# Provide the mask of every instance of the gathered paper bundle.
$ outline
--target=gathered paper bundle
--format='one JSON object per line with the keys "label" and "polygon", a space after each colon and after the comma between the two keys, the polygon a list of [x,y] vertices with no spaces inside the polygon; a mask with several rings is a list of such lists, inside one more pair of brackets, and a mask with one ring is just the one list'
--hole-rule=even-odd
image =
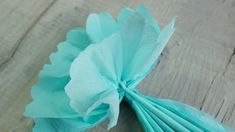
{"label": "gathered paper bundle", "polygon": [[121,10],[117,20],[114,20],[111,15],[105,12],[98,14],[90,14],[87,21],[86,29],[76,28],[68,32],[66,41],[62,42],[58,45],[58,51],[50,56],[51,64],[45,65],[39,75],[39,81],[33,87],[31,92],[33,100],[26,108],[25,115],[32,118],[35,122],[34,132],[75,132],[84,130],[93,127],[107,118],[109,119],[108,129],[114,127],[117,123],[119,112],[119,106],[121,101],[127,101],[135,111],[143,127],[146,132],[179,131],[185,132],[189,131],[198,132],[210,131],[223,132],[231,130],[218,122],[208,115],[196,109],[184,104],[169,100],[149,97],[141,94],[136,87],[146,76],[156,64],[157,60],[174,31],[174,19],[161,31],[155,20],[151,16],[144,6],[140,5],[136,10],[125,8]]}

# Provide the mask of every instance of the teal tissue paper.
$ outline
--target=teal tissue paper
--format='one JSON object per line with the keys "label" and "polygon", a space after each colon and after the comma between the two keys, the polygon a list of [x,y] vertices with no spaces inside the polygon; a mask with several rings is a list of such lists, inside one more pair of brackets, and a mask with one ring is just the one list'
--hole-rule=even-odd
{"label": "teal tissue paper", "polygon": [[33,100],[26,108],[24,115],[32,118],[35,123],[33,130],[35,132],[74,132],[83,131],[96,125],[106,119],[109,119],[108,130],[117,124],[120,106],[121,101],[127,101],[136,113],[141,124],[146,132],[181,131],[193,131],[198,132],[211,131],[224,132],[233,130],[224,126],[208,115],[196,109],[184,104],[170,100],[153,98],[144,95],[139,92],[136,87],[148,74],[155,65],[160,55],[175,29],[174,27],[175,19],[173,19],[161,30],[156,22],[144,6],[140,5],[135,10],[128,8],[122,8],[116,21],[108,12],[103,12],[99,14],[90,14],[87,20],[86,29],[78,28],[73,29],[67,33],[67,37],[65,41],[58,44],[58,51],[50,55],[51,64],[46,64],[40,72],[38,81],[32,88],[31,93]]}

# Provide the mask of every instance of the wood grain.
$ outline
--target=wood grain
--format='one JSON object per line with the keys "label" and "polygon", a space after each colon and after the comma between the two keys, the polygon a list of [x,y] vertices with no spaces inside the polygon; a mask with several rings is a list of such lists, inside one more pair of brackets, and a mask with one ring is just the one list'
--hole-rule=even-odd
{"label": "wood grain", "polygon": [[[115,1],[91,0],[22,0],[2,0],[0,3],[0,132],[26,132],[31,131],[33,124],[32,120],[22,116],[25,105],[31,101],[30,92],[31,86],[36,82],[38,73],[44,64],[48,62],[48,57],[50,53],[56,50],[56,46],[60,41],[64,40],[66,32],[71,28],[79,26],[84,27],[88,13],[107,11],[116,16],[121,7],[135,7],[140,3],[144,3],[150,10],[152,14],[156,19],[162,28],[172,17],[177,16],[175,33],[162,54],[158,64],[151,73],[138,87],[145,94],[153,97],[173,99],[193,106],[215,117],[217,120],[229,125],[235,127],[235,23],[235,0],[147,0],[136,0],[132,1],[124,0]],[[143,131],[132,109],[126,103],[122,103],[120,116],[117,126],[111,129],[112,132],[139,132]],[[106,122],[88,131],[97,132],[101,132],[106,131]]]}

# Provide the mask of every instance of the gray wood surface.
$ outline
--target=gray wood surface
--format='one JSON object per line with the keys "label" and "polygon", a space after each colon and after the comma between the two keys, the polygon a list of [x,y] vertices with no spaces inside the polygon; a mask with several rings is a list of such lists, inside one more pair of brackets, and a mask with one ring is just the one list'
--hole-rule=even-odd
{"label": "gray wood surface", "polygon": [[[215,117],[217,120],[229,125],[235,127],[235,0],[144,0],[135,0],[131,1],[125,0],[111,1],[97,0],[96,1],[90,0],[1,0],[0,3],[0,132],[30,132],[33,125],[32,120],[22,116],[25,105],[31,101],[30,92],[31,87],[37,80],[38,73],[44,64],[48,62],[48,57],[50,53],[56,50],[56,45],[61,41],[65,39],[65,35],[68,30],[74,27],[80,26],[84,27],[88,14],[93,12],[108,11],[116,17],[120,8],[127,6],[134,7],[140,3],[145,4],[150,10],[152,14],[158,21],[161,27],[165,25],[172,17],[177,16],[176,25],[176,31],[163,53],[157,66],[151,73],[138,87],[145,94],[155,97],[173,99],[193,106]],[[118,125],[110,130],[113,132],[139,132],[143,131],[140,126],[134,113],[128,105],[122,102]],[[97,132],[101,132],[106,131],[105,122],[88,131]]]}

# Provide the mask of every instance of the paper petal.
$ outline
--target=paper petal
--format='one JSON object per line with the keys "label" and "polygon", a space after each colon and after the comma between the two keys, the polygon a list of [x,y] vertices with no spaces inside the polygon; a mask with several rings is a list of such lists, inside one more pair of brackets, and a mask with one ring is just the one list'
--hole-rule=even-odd
{"label": "paper petal", "polygon": [[131,17],[129,24],[125,24],[126,28],[124,27],[121,31],[122,42],[123,64],[123,69],[122,80],[127,82],[129,84],[135,85],[147,75],[150,71],[158,58],[164,47],[167,41],[168,41],[172,34],[174,30],[171,25],[169,25],[159,34],[158,30],[155,29],[153,23],[146,20],[148,18],[147,17],[137,20],[133,17],[140,17],[140,15],[136,14]]}
{"label": "paper petal", "polygon": [[92,42],[96,43],[101,41],[112,34],[113,33],[117,31],[118,27],[117,23],[116,22],[109,13],[104,12],[97,15],[98,14],[93,14],[89,15],[88,20],[87,18],[86,30],[88,34],[92,40]]}
{"label": "paper petal", "polygon": [[30,117],[35,118],[35,126],[33,131],[38,132],[44,131],[46,132],[61,131],[63,130],[67,132],[78,131],[91,127],[95,125],[107,117],[107,107],[99,107],[94,110],[87,116],[83,116],[79,113],[75,111],[70,107],[69,102],[69,98],[65,93],[64,86],[68,83],[70,79],[69,72],[69,68],[71,64],[75,57],[77,57],[81,50],[83,50],[90,42],[89,38],[83,29],[78,28],[70,31],[67,36],[67,41],[63,42],[58,45],[58,51],[50,56],[51,64],[45,65],[39,76],[39,82],[33,86],[32,91],[33,102],[30,103],[26,108],[25,115]]}
{"label": "paper petal", "polygon": [[[95,44],[90,46],[75,59],[71,66],[70,75],[71,73],[71,80],[65,88],[66,92],[70,98],[70,104],[73,109],[80,113],[84,115],[89,114],[92,110],[100,105],[105,104],[109,105],[109,111],[113,111],[110,114],[110,119],[114,118],[111,116],[115,116],[115,120],[111,120],[116,124],[119,107],[119,97],[115,85],[114,87],[115,71],[111,61],[113,60],[108,58],[113,56],[107,55],[107,59],[103,60],[104,53],[101,51],[106,49],[101,47],[104,45],[109,44],[109,41],[105,41],[101,44]],[[110,49],[106,51],[111,53]],[[100,48],[97,47],[101,46]]]}
{"label": "paper petal", "polygon": [[128,68],[130,73],[128,79],[126,80],[131,80],[135,83],[133,87],[134,87],[150,72],[155,65],[159,57],[166,45],[173,33],[175,29],[174,27],[175,19],[173,19],[161,32],[158,38],[156,40],[156,33],[154,37],[154,34],[151,27],[149,28],[145,31],[141,41],[143,44],[138,48],[134,57]]}
{"label": "paper petal", "polygon": [[157,23],[151,15],[149,11],[147,10],[143,4],[141,4],[136,8],[138,9],[136,9],[138,13],[139,13],[145,17],[150,24],[151,22],[151,24],[157,32],[159,35],[160,31],[160,28]]}
{"label": "paper petal", "polygon": [[122,8],[120,12],[117,21],[118,19],[118,23],[119,27],[122,27],[126,22],[129,18],[135,11],[129,8],[123,8],[123,10]]}
{"label": "paper petal", "polygon": [[93,43],[97,43],[100,42],[114,33],[120,30],[122,27],[133,13],[138,13],[144,17],[145,17],[146,21],[148,21],[159,34],[160,30],[160,29],[157,23],[150,14],[148,10],[143,6],[145,5],[139,5],[135,11],[129,8],[123,8],[120,12],[117,21],[117,23],[110,14],[106,12],[103,12],[99,14],[90,14],[88,17],[86,25],[86,30],[88,34],[92,40]]}
{"label": "paper petal", "polygon": [[[32,117],[64,117],[77,116],[80,114],[71,109],[69,105],[69,98],[65,93],[64,88],[70,79],[69,74],[69,68],[73,60],[80,52],[82,48],[80,49],[79,45],[85,45],[88,43],[90,43],[88,39],[85,40],[84,38],[88,38],[85,33],[84,30],[77,28],[69,32],[67,38],[68,41],[63,42],[58,45],[58,51],[50,56],[51,64],[45,65],[43,69],[39,75],[39,80],[36,85],[34,85],[31,92],[33,100],[26,108],[25,114]],[[68,43],[73,41],[75,37],[73,36],[77,36],[83,39],[78,43]]]}

